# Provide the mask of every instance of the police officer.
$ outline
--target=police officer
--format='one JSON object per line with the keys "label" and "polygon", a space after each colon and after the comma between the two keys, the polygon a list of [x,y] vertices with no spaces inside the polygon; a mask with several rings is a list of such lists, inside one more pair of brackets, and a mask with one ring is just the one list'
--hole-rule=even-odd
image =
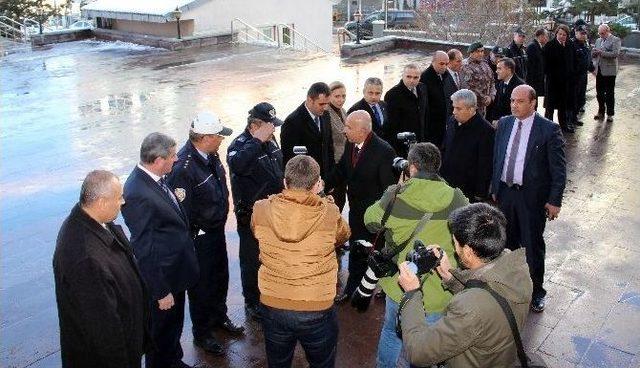
{"label": "police officer", "polygon": [[281,192],[283,188],[283,155],[273,133],[276,127],[281,126],[284,122],[277,118],[274,107],[270,103],[262,102],[253,107],[249,112],[246,129],[230,145],[228,149],[227,160],[231,175],[231,184],[237,221],[237,228],[240,240],[239,255],[243,293],[247,315],[256,320],[260,319],[259,309],[258,270],[260,265],[258,244],[250,228],[250,222],[254,203],[258,200],[265,198],[269,195]]}
{"label": "police officer", "polygon": [[187,215],[200,270],[200,276],[196,285],[188,290],[189,305],[193,328],[194,344],[207,352],[216,355],[222,355],[224,350],[213,334],[212,328],[221,328],[233,334],[239,334],[245,331],[243,327],[234,325],[228,318],[226,304],[229,276],[225,234],[224,229],[228,213],[228,189],[226,183],[226,174],[218,155],[218,149],[224,137],[232,135],[232,130],[223,126],[217,116],[209,112],[200,112],[192,121],[188,140],[178,153],[178,159],[168,180],[177,198],[183,206]]}

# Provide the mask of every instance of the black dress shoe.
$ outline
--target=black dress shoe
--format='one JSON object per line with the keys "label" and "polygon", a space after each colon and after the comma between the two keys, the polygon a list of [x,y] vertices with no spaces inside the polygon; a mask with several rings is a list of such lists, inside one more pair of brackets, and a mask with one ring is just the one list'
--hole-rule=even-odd
{"label": "black dress shoe", "polygon": [[532,312],[537,313],[541,313],[545,308],[545,297],[536,297],[532,300],[530,308]]}
{"label": "black dress shoe", "polygon": [[204,350],[204,351],[213,355],[219,356],[224,354],[224,350],[221,344],[212,336],[209,336],[201,339],[194,337],[193,341],[196,346]]}
{"label": "black dress shoe", "polygon": [[334,298],[334,302],[337,304],[342,304],[349,300],[349,295],[345,293],[337,295]]}
{"label": "black dress shoe", "polygon": [[219,328],[228,332],[228,333],[235,334],[241,334],[243,333],[245,329],[243,326],[235,325],[229,318],[225,316],[225,318],[220,322],[215,325],[216,328]]}
{"label": "black dress shoe", "polygon": [[247,316],[255,321],[261,321],[262,317],[259,306],[246,304],[245,307],[245,312]]}

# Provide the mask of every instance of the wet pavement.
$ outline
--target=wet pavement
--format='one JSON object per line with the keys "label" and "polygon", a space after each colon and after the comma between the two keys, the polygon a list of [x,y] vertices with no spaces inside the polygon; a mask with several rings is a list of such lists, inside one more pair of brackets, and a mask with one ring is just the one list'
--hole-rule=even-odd
{"label": "wet pavement", "polygon": [[[427,66],[428,56],[418,52],[396,52],[344,61],[335,56],[309,55],[250,46],[239,46],[172,52],[127,44],[83,41],[5,56],[0,61],[0,173],[0,367],[60,367],[57,318],[51,260],[58,228],[78,197],[80,182],[88,171],[98,168],[109,169],[125,178],[137,162],[139,145],[144,136],[153,131],[166,132],[182,144],[187,136],[189,118],[202,108],[218,113],[239,134],[243,128],[249,108],[263,99],[272,103],[282,119],[303,101],[308,86],[315,81],[343,80],[348,89],[347,107],[360,98],[363,81],[370,76],[382,77],[387,89],[398,82],[403,65],[410,61]],[[531,315],[525,335],[528,348],[539,351],[553,367],[640,367],[640,247],[635,240],[640,238],[640,194],[635,184],[640,178],[640,65],[624,64],[617,80],[617,113],[615,123],[599,123],[591,119],[597,107],[591,79],[584,126],[568,138],[568,183],[560,219],[549,224],[546,232],[548,308],[542,315]],[[260,326],[244,319],[238,264],[238,241],[233,217],[229,217],[227,232],[231,279],[228,305],[232,319],[246,325],[246,337],[234,338],[220,334],[228,353],[224,358],[212,358],[192,346],[188,318],[183,339],[186,363],[205,361],[216,367],[264,367],[265,361]],[[339,307],[340,333],[337,367],[373,367],[384,306],[379,300],[367,314],[356,314],[350,307]],[[303,352],[296,352],[294,367],[305,367]],[[220,150],[226,152],[227,140]]]}

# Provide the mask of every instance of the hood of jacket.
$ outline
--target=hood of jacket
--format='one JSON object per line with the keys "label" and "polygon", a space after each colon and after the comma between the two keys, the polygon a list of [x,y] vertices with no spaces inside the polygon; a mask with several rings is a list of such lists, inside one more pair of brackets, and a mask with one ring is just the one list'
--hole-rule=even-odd
{"label": "hood of jacket", "polygon": [[[268,222],[274,225],[272,228],[276,237],[283,242],[298,242],[310,236],[322,223],[327,211],[328,204],[318,195],[305,190],[291,189],[285,189],[283,192],[269,197],[270,206],[268,208]],[[297,219],[293,223],[292,219]]]}

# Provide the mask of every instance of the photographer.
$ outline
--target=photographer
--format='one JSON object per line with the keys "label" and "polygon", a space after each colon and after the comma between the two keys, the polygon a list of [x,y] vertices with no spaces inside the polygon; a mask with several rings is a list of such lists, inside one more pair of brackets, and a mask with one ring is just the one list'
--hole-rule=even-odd
{"label": "photographer", "polygon": [[448,368],[465,367],[513,367],[516,357],[516,346],[510,326],[500,305],[490,292],[477,287],[465,287],[472,280],[479,280],[486,283],[488,287],[505,299],[513,312],[519,331],[523,328],[531,299],[532,285],[523,248],[512,252],[504,249],[506,237],[506,219],[500,211],[486,204],[478,203],[461,208],[453,212],[448,220],[455,246],[455,258],[459,260],[460,268],[454,268],[449,257],[454,254],[447,251],[436,269],[443,281],[443,286],[455,294],[446,309],[442,318],[432,326],[428,326],[424,320],[423,298],[428,300],[432,296],[420,289],[420,279],[404,264],[400,265],[399,283],[406,292],[401,303],[400,322],[404,347],[411,363],[418,366],[428,366],[445,360]]}
{"label": "photographer", "polygon": [[335,247],[343,244],[350,235],[349,227],[340,214],[337,207],[329,197],[321,197],[317,194],[323,190],[319,164],[311,156],[302,155],[291,158],[285,168],[285,188],[283,192],[256,202],[250,226],[259,242],[261,265],[259,271],[260,300],[264,307],[262,320],[268,367],[290,367],[297,341],[300,342],[311,367],[333,367],[335,363],[338,335],[338,323],[333,300],[335,296],[338,266],[335,253]]}
{"label": "photographer", "polygon": [[[437,244],[443,249],[453,254],[453,246],[450,233],[446,221],[452,211],[468,204],[468,200],[459,189],[454,189],[438,176],[441,160],[439,148],[430,143],[419,143],[411,146],[408,155],[410,179],[401,184],[390,186],[380,200],[367,209],[364,218],[365,224],[370,231],[380,231],[384,222],[386,248],[394,249],[396,256],[390,261],[398,265],[406,258],[406,254],[413,248],[413,240],[418,239],[427,244]],[[396,367],[403,342],[397,337],[395,330],[398,305],[402,296],[402,291],[398,285],[398,273],[394,276],[380,278],[379,284],[387,295],[385,318],[381,333],[377,355],[377,367]],[[451,298],[451,294],[442,287],[440,277],[434,274],[426,274],[422,289],[424,294],[424,308],[429,314],[429,321],[435,321],[443,311]],[[388,207],[388,217],[384,214]]]}

